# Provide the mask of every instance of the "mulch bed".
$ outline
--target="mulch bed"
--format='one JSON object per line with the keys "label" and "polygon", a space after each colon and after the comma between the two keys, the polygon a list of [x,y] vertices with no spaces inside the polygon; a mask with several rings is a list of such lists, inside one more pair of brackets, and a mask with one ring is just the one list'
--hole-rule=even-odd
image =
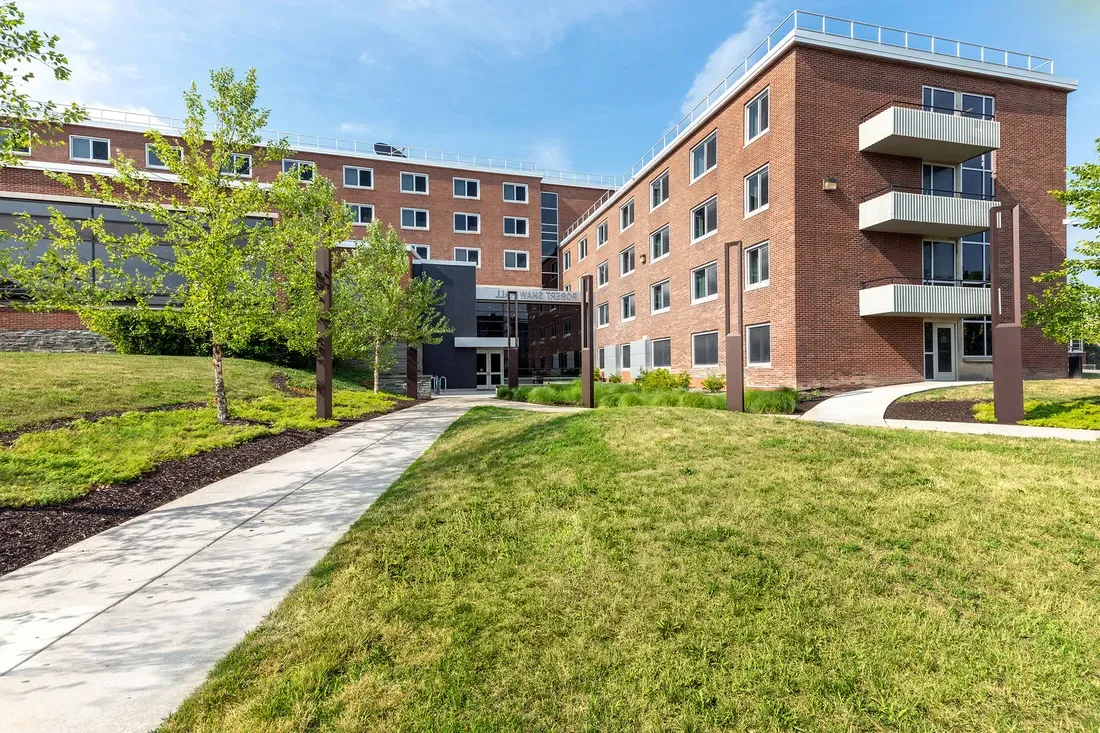
{"label": "mulch bed", "polygon": [[847,390],[841,389],[820,389],[818,390],[805,390],[800,392],[794,413],[799,415],[804,414],[817,405],[832,397],[842,393]]}
{"label": "mulch bed", "polygon": [[885,415],[885,419],[938,421],[972,423],[978,422],[973,415],[973,407],[980,401],[970,400],[961,400],[939,401],[924,400],[920,401],[902,402],[896,401],[887,408]]}

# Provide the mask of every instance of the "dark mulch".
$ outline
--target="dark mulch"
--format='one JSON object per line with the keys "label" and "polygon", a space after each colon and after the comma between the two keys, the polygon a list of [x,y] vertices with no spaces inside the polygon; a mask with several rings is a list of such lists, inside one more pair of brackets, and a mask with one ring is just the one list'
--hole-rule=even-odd
{"label": "dark mulch", "polygon": [[941,421],[973,423],[977,422],[973,415],[973,407],[980,401],[970,400],[935,401],[926,400],[922,401],[902,402],[896,401],[889,406],[885,414],[885,419]]}
{"label": "dark mulch", "polygon": [[844,389],[819,389],[800,391],[794,414],[804,414],[817,405],[829,398],[835,396],[844,392]]}
{"label": "dark mulch", "polygon": [[39,423],[29,425],[10,431],[0,432],[0,445],[11,445],[20,435],[31,432],[39,432],[66,427],[81,419],[90,421],[94,421],[109,417],[115,417],[128,412],[154,412],[201,408],[207,406],[206,402],[189,402],[160,406],[119,410],[93,412],[70,418],[60,418]]}

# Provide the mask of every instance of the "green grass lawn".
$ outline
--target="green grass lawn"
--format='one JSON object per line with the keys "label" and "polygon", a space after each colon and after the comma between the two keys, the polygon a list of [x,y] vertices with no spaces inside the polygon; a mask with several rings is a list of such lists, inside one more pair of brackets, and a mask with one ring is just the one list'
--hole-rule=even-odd
{"label": "green grass lawn", "polygon": [[[683,389],[643,389],[636,383],[613,383],[597,382],[593,387],[596,407],[633,407],[637,406],[682,407],[721,410],[726,410],[726,395],[722,393],[705,393]],[[539,385],[522,385],[516,388],[501,386],[497,388],[496,394],[499,399],[539,404],[580,406],[582,401],[580,379],[568,382]],[[789,388],[773,390],[750,389],[745,392],[745,411],[751,413],[790,414],[795,411],[798,401],[798,392]]]}
{"label": "green grass lawn", "polygon": [[[1040,426],[1100,430],[1100,375],[1088,374],[1085,379],[1029,380],[1024,382],[1025,418],[1020,424]],[[959,400],[983,400],[973,408],[976,419],[982,422],[996,422],[994,410],[992,383],[935,389],[902,397],[900,402]]]}
{"label": "green grass lawn", "polygon": [[559,416],[481,407],[457,422],[364,516],[272,615],[231,652],[164,726],[167,731],[614,730],[1095,730],[1100,724],[1100,497],[1100,445],[852,428],[703,410],[604,410]]}

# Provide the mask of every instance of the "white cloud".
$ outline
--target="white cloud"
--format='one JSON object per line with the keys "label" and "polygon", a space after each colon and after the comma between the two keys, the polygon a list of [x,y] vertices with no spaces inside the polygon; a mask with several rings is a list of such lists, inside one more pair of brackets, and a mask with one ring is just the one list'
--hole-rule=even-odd
{"label": "white cloud", "polygon": [[683,99],[681,106],[681,113],[686,115],[754,50],[780,22],[775,0],[758,0],[747,10],[744,24],[712,52],[703,68],[696,74],[691,87]]}
{"label": "white cloud", "polygon": [[527,155],[531,160],[544,169],[566,171],[572,170],[573,163],[565,144],[557,141],[541,141],[529,146]]}

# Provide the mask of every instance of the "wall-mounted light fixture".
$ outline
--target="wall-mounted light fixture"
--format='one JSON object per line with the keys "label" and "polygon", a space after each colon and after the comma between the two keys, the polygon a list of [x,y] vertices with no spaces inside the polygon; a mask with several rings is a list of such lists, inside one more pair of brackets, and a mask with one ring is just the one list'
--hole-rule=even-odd
{"label": "wall-mounted light fixture", "polygon": [[837,178],[833,177],[827,177],[823,179],[823,191],[833,191],[837,190]]}
{"label": "wall-mounted light fixture", "polygon": [[640,257],[640,261],[642,265],[646,264],[646,254],[641,254]]}

